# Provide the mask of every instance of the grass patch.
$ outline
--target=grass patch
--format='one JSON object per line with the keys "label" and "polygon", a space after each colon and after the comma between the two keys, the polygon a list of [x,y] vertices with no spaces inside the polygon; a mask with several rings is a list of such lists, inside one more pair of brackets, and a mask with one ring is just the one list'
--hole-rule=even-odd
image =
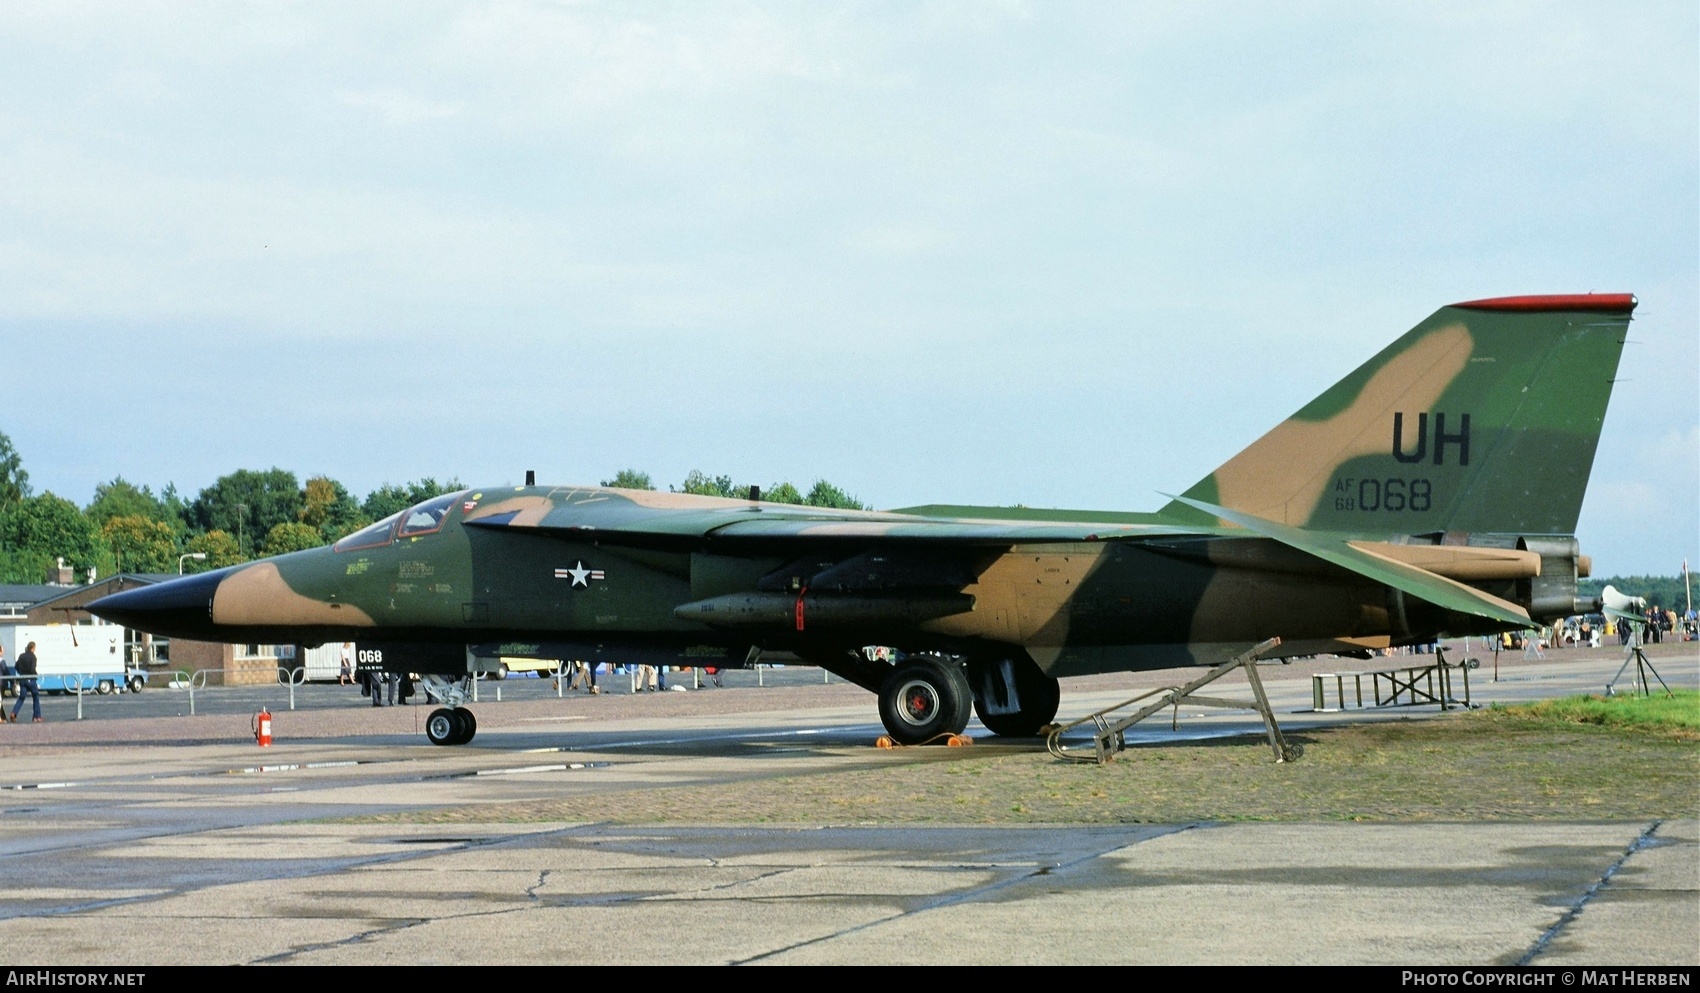
{"label": "grass patch", "polygon": [[1547,722],[1594,725],[1645,730],[1691,740],[1700,739],[1700,691],[1677,690],[1670,694],[1659,692],[1649,696],[1627,695],[1612,696],[1582,695],[1499,708],[1511,716]]}
{"label": "grass patch", "polygon": [[[1199,821],[1371,822],[1613,820],[1700,816],[1700,752],[1689,724],[1671,729],[1653,719],[1599,723],[1509,708],[1287,733],[1306,748],[1302,760],[1277,765],[1261,736],[1133,748],[1105,766],[1057,760],[1042,749],[992,745],[961,749],[930,748],[823,755],[818,773],[713,784],[610,789],[546,800],[409,812],[358,819],[367,823],[542,822],[796,824],[1064,824],[1183,823]],[[1653,715],[1655,707],[1626,706],[1608,712]]]}

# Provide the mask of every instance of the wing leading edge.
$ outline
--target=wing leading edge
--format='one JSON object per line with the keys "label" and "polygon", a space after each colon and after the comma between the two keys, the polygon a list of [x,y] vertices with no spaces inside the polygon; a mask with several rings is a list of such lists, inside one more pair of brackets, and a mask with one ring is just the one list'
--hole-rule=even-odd
{"label": "wing leading edge", "polygon": [[983,547],[1067,542],[1106,541],[1205,533],[1212,530],[1195,526],[1099,521],[1021,521],[836,510],[734,500],[667,494],[666,506],[644,506],[615,491],[586,491],[563,496],[533,497],[522,507],[519,500],[492,502],[465,516],[467,526],[637,546],[697,547],[713,543],[760,545],[801,541],[902,543],[911,541]]}

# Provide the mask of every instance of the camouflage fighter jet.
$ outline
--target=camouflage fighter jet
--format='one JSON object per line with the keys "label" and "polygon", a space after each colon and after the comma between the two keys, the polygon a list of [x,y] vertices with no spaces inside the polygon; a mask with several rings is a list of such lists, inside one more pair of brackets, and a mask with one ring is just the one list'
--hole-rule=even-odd
{"label": "camouflage fighter jet", "polygon": [[1595,294],[1485,299],[1444,307],[1155,514],[932,505],[885,512],[853,512],[672,493],[585,486],[494,486],[437,497],[320,549],[302,551],[108,596],[90,605],[102,618],[160,635],[235,643],[357,642],[362,657],[391,671],[423,673],[441,707],[427,719],[428,739],[441,745],[469,741],[477,725],[465,706],[471,676],[506,656],[738,668],[772,652],[790,652],[876,694],[882,722],[897,742],[917,743],[964,731],[973,710],[994,734],[1032,736],[1056,716],[1060,676],[1219,663],[1277,636],[1280,656],[1346,653],[1508,630],[1598,608],[1578,601],[1576,580],[1590,570],[1573,534],[1635,298]]}

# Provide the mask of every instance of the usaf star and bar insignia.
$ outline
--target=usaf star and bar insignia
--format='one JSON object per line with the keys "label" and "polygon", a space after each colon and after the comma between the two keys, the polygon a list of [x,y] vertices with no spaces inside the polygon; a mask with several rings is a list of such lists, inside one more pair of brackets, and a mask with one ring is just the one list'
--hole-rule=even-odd
{"label": "usaf star and bar insignia", "polygon": [[580,559],[573,568],[554,568],[554,579],[570,579],[573,587],[584,586],[588,587],[590,580],[603,580],[605,576],[603,570],[586,568]]}

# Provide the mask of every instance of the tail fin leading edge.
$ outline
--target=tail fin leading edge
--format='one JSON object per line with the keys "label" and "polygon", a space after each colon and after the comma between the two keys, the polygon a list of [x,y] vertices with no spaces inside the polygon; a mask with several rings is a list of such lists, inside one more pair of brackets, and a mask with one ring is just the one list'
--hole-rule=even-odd
{"label": "tail fin leading edge", "polygon": [[[1444,307],[1184,493],[1188,498],[1291,526],[1344,532],[1417,534],[1450,531],[1570,534],[1575,528],[1635,298],[1627,294],[1491,298]],[[1195,507],[1175,500],[1162,510],[1163,515],[1184,520],[1209,519]]]}

